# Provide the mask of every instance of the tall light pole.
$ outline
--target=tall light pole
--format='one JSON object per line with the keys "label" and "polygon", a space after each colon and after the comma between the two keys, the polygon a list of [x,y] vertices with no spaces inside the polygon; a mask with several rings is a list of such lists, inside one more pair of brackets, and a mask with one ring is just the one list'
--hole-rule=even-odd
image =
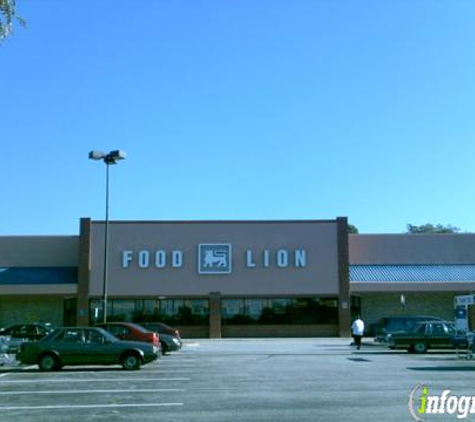
{"label": "tall light pole", "polygon": [[117,164],[117,162],[126,158],[125,152],[119,150],[116,150],[106,153],[99,151],[91,151],[89,154],[89,159],[96,160],[103,160],[106,165],[106,194],[105,219],[104,242],[104,251],[103,274],[103,289],[102,294],[103,316],[103,322],[106,323],[107,321],[108,276],[108,248],[109,226],[109,165],[113,164]]}

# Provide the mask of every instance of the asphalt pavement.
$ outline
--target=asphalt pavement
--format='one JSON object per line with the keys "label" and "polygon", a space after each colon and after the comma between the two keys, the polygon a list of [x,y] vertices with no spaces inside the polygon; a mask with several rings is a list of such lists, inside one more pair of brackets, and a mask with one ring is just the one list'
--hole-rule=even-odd
{"label": "asphalt pavement", "polygon": [[[5,365],[0,368],[0,422],[121,421],[201,421],[205,422],[266,421],[415,421],[409,411],[409,394],[419,385],[426,385],[432,393],[450,389],[452,394],[475,395],[473,384],[475,362],[460,359],[452,351],[432,352],[421,355],[410,354],[405,351],[392,351],[365,338],[361,350],[354,349],[349,338],[307,338],[303,339],[203,339],[186,341],[182,351],[171,353],[137,371],[125,371],[118,367],[67,367],[60,371],[43,373],[35,366],[24,366]],[[442,415],[426,414],[422,420],[459,420],[456,413]]]}

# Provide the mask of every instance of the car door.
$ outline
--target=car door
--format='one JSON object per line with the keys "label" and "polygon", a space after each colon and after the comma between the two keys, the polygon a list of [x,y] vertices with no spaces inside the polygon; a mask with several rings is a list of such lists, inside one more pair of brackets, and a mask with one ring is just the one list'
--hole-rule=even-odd
{"label": "car door", "polygon": [[100,331],[93,329],[85,329],[85,339],[84,352],[88,357],[90,363],[99,364],[105,364],[118,363],[118,356],[113,343],[104,336]]}
{"label": "car door", "polygon": [[82,328],[65,328],[61,334],[51,343],[50,348],[58,353],[63,365],[72,364],[83,364],[88,363],[88,356],[84,352],[84,334]]}
{"label": "car door", "polygon": [[445,324],[438,322],[434,322],[436,323],[431,323],[431,334],[429,342],[431,348],[446,348],[450,347],[450,335],[446,329]]}
{"label": "car door", "polygon": [[408,338],[408,345],[415,345],[419,343],[427,344],[428,338],[430,336],[431,328],[430,324],[422,323],[418,323],[411,332],[407,334],[406,338]]}
{"label": "car door", "polygon": [[426,339],[427,348],[434,349],[438,348],[443,347],[444,339],[444,330],[442,326],[438,323],[431,322],[427,324]]}

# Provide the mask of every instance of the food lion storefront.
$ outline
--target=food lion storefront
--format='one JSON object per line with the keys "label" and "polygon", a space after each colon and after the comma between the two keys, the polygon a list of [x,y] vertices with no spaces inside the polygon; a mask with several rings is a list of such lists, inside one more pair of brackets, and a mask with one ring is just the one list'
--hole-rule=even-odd
{"label": "food lion storefront", "polygon": [[107,279],[104,283],[104,223],[82,218],[79,240],[78,282],[77,295],[77,325],[93,323],[103,318],[103,291],[106,284],[108,320],[147,321],[160,320],[181,329],[184,336],[191,337],[337,336],[348,336],[350,321],[347,219],[295,221],[165,222],[109,222]]}
{"label": "food lion storefront", "polygon": [[347,235],[347,219],[298,221],[134,222],[110,222],[109,231],[107,280],[104,284],[105,222],[82,218],[78,235],[64,236],[0,236],[0,326],[41,321],[59,325],[91,325],[103,318],[103,289],[106,284],[108,320],[143,321],[163,321],[180,329],[185,337],[349,336],[350,315],[361,314],[369,330],[381,317],[408,314],[432,315],[452,320],[463,314],[471,330],[475,325],[475,306],[456,307],[456,297],[475,293],[475,234],[363,234]]}

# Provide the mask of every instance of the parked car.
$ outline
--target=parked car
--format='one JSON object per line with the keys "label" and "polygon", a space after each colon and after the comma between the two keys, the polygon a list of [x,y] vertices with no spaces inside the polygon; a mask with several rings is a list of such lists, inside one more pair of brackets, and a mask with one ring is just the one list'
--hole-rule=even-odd
{"label": "parked car", "polygon": [[44,371],[59,370],[64,366],[73,365],[109,365],[120,364],[125,370],[137,370],[144,364],[154,361],[158,356],[160,352],[158,347],[144,342],[123,341],[118,339],[103,329],[94,327],[67,327],[56,329],[38,342],[26,342],[21,345],[17,358],[22,364],[38,364],[40,369]]}
{"label": "parked car", "polygon": [[0,338],[2,338],[2,351],[6,353],[17,353],[21,344],[26,341],[37,341],[49,334],[54,328],[51,324],[33,323],[31,324],[17,324],[0,330]]}
{"label": "parked car", "polygon": [[428,349],[443,348],[454,348],[454,343],[452,339],[460,334],[455,325],[450,321],[425,321],[417,323],[411,331],[395,333],[391,334],[388,339],[388,347],[391,349],[406,349],[412,353],[425,353]]}
{"label": "parked car", "polygon": [[451,342],[452,346],[456,349],[468,349],[469,347],[473,349],[474,345],[474,337],[475,333],[470,331],[465,331],[457,330],[457,334],[455,335],[451,338]]}
{"label": "parked car", "polygon": [[390,335],[397,332],[410,332],[414,328],[417,323],[424,321],[445,321],[442,319],[434,316],[416,315],[403,315],[399,316],[389,316],[381,318],[377,323],[375,330],[375,341],[380,342],[387,342]]}
{"label": "parked car", "polygon": [[128,322],[108,322],[104,323],[96,324],[96,326],[104,329],[109,332],[116,337],[121,340],[126,340],[141,341],[145,342],[150,343],[157,347],[160,347],[159,335],[157,333],[148,330],[140,325],[134,323]]}
{"label": "parked car", "polygon": [[180,332],[164,323],[158,322],[145,322],[139,324],[149,330],[158,333],[161,345],[162,353],[165,354],[170,351],[175,351],[180,350],[182,346],[182,342]]}

